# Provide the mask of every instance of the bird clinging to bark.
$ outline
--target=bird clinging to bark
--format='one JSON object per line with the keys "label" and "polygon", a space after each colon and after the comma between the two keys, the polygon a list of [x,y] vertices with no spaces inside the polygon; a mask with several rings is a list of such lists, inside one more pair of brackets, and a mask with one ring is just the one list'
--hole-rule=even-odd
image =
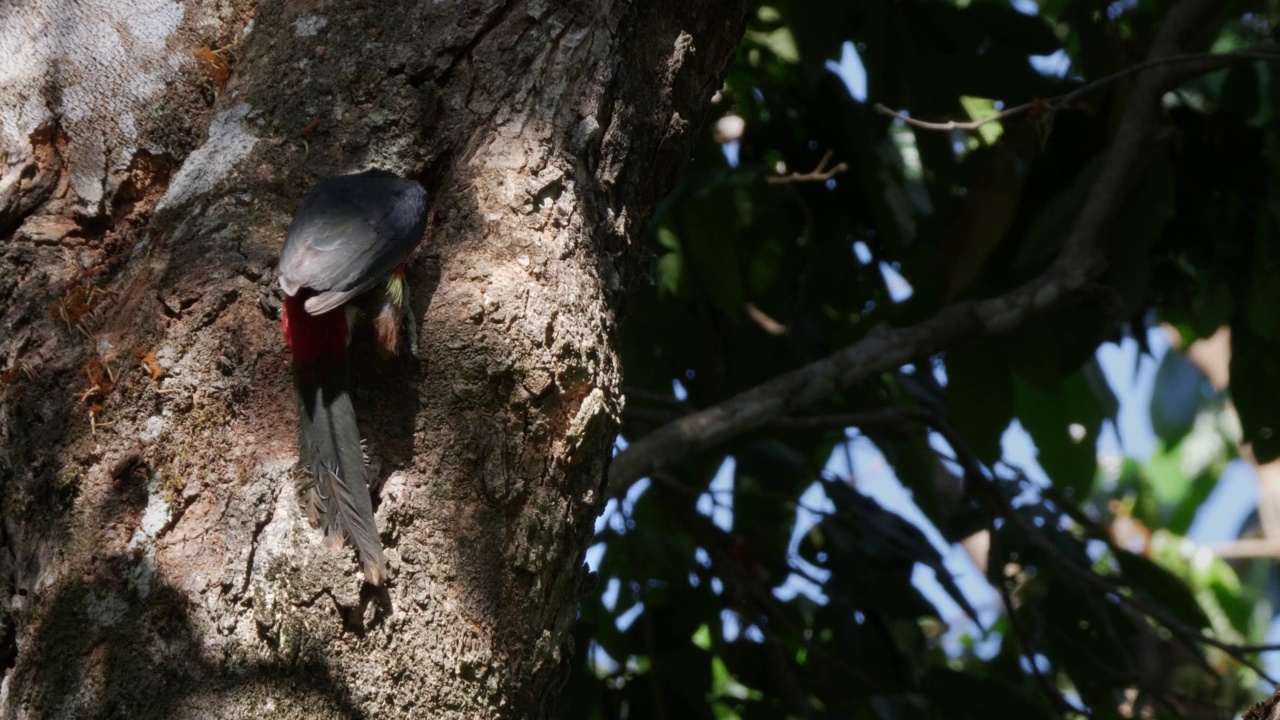
{"label": "bird clinging to bark", "polygon": [[278,266],[279,281],[285,295],[281,328],[292,353],[298,404],[300,457],[315,479],[307,503],[312,522],[320,524],[331,546],[348,541],[357,551],[367,583],[380,584],[386,576],[386,561],[375,523],[361,443],[349,390],[348,348],[352,323],[362,314],[372,317],[378,350],[385,358],[398,353],[403,322],[416,355],[414,324],[409,316],[404,264],[423,237],[427,222],[427,194],[420,184],[383,171],[374,171],[322,179],[301,202],[291,222]]}

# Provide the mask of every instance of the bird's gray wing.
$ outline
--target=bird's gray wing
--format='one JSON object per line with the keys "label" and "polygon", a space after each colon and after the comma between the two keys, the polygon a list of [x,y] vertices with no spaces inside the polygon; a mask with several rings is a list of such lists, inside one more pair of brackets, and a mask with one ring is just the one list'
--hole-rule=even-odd
{"label": "bird's gray wing", "polygon": [[413,252],[425,231],[427,194],[420,184],[380,171],[369,171],[361,174],[327,178],[319,182],[301,203],[289,228],[279,263],[279,279],[283,289],[290,297],[305,289],[313,293],[305,303],[306,312],[318,315],[336,308],[382,281]]}

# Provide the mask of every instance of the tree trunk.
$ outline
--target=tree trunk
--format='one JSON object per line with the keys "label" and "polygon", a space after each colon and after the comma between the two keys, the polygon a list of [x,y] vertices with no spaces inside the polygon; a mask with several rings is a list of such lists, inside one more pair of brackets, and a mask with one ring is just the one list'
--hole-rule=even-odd
{"label": "tree trunk", "polygon": [[[569,626],[588,578],[581,559],[598,511],[620,403],[618,360],[612,336],[638,233],[678,170],[742,29],[745,3],[696,0],[447,3],[166,0],[10,0],[0,13],[0,237],[0,480],[2,484],[4,611],[0,711],[6,717],[544,717],[567,667]],[[424,357],[381,362],[361,337],[353,345],[355,402],[368,449],[391,578],[384,590],[362,586],[352,552],[328,550],[306,520],[296,493],[295,411],[287,353],[279,334],[275,264],[291,211],[317,178],[379,167],[420,179],[432,194],[433,228],[409,272]]]}

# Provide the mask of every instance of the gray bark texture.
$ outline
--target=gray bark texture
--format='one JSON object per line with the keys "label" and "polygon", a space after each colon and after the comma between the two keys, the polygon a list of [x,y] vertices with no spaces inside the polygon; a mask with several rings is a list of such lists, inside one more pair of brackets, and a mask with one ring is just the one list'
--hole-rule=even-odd
{"label": "gray bark texture", "polygon": [[[621,401],[614,319],[638,262],[637,235],[687,157],[692,136],[741,37],[743,0],[384,2],[349,0],[9,0],[0,6],[0,594],[0,717],[353,717],[512,718],[547,717],[570,658],[568,629],[589,579],[581,559],[599,509]],[[292,209],[317,178],[371,167],[419,178],[432,193],[433,222],[409,273],[423,357],[381,361],[358,336],[353,349],[355,404],[368,449],[391,580],[382,590],[362,585],[352,552],[328,550],[306,520],[296,492],[295,410],[288,358],[279,330],[275,265]]]}

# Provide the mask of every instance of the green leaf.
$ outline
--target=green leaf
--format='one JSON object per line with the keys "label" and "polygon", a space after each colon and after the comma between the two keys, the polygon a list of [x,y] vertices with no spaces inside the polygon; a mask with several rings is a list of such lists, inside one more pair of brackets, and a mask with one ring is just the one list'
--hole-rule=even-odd
{"label": "green leaf", "polygon": [[1215,276],[1210,275],[1204,278],[1197,288],[1191,304],[1192,322],[1195,337],[1190,339],[1184,338],[1184,342],[1203,337],[1209,337],[1221,327],[1229,323],[1233,310],[1233,299],[1230,286]]}
{"label": "green leaf", "polygon": [[969,155],[965,164],[967,182],[965,200],[951,222],[941,248],[944,278],[944,302],[949,302],[960,296],[979,276],[986,262],[1004,237],[1017,212],[1026,178],[1025,168],[1035,153],[1035,130],[1029,123],[1020,123],[1010,127],[997,144],[976,150]]}
{"label": "green leaf", "polygon": [[1193,627],[1202,629],[1211,627],[1210,620],[1185,582],[1166,569],[1146,558],[1122,549],[1112,549],[1125,581],[1144,595],[1144,601],[1154,603],[1166,609],[1181,621]]}
{"label": "green leaf", "polygon": [[1184,535],[1194,521],[1204,502],[1215,488],[1228,459],[1228,445],[1218,426],[1217,413],[1206,411],[1197,418],[1191,431],[1179,445],[1170,448],[1162,443],[1141,468],[1132,459],[1126,459],[1122,476],[1115,489],[1116,496],[1134,495],[1133,515],[1148,527],[1161,528],[1178,535]]}
{"label": "green leaf", "polygon": [[1095,354],[1080,370],[1092,394],[1098,402],[1105,418],[1116,421],[1120,408],[1120,402],[1109,382]]}
{"label": "green leaf", "polygon": [[1092,191],[1101,168],[1103,156],[1099,154],[1087,163],[1067,190],[1056,196],[1043,206],[1026,232],[1012,266],[1015,270],[1032,271],[1047,263],[1057,254],[1080,214],[1088,195]]}
{"label": "green leaf", "polygon": [[742,315],[745,300],[741,267],[740,238],[743,229],[749,225],[751,217],[743,217],[736,187],[725,185],[710,190],[696,208],[686,208],[680,215],[678,233],[683,241],[683,256],[685,260],[682,277],[691,291],[707,298],[725,317],[736,318]]}
{"label": "green leaf", "polygon": [[1228,69],[1221,90],[1220,102],[1223,110],[1240,115],[1246,123],[1255,127],[1261,127],[1268,121],[1271,113],[1271,101],[1268,96],[1270,68],[1262,63],[1241,65]]}
{"label": "green leaf", "polygon": [[1163,514],[1167,507],[1183,502],[1192,486],[1192,479],[1183,472],[1182,456],[1177,447],[1171,448],[1161,445],[1142,468],[1143,475],[1146,480],[1146,488],[1158,504],[1159,514],[1143,518],[1143,521],[1152,526],[1162,526],[1164,519]]}
{"label": "green leaf", "polygon": [[[998,113],[991,99],[967,96],[961,96],[959,100],[970,120],[975,121],[983,120],[994,116]],[[980,126],[977,131],[987,145],[995,144],[1001,135],[1003,130],[1001,125],[997,120]]]}
{"label": "green leaf", "polygon": [[780,61],[791,64],[799,63],[800,55],[790,28],[786,27],[780,27],[770,32],[750,31],[745,32],[745,39],[758,44],[770,50]]}
{"label": "green leaf", "polygon": [[992,464],[1002,456],[1001,440],[1014,415],[1014,388],[1013,379],[1006,365],[991,343],[972,343],[947,352],[945,359],[947,378],[946,396],[953,423],[972,451],[983,463]]}
{"label": "green leaf", "polygon": [[1257,462],[1266,463],[1280,457],[1280,364],[1275,359],[1280,356],[1280,344],[1256,334],[1251,323],[1233,322],[1231,338],[1230,389],[1232,398],[1240,417],[1244,440],[1250,443]]}
{"label": "green leaf", "polygon": [[680,294],[684,273],[684,264],[682,256],[678,253],[672,252],[661,256],[657,262],[656,271],[659,287],[666,293],[673,296]]}
{"label": "green leaf", "polygon": [[1121,299],[1121,305],[1115,312],[1120,317],[1130,317],[1141,309],[1148,297],[1153,269],[1151,250],[1161,236],[1166,223],[1175,216],[1175,188],[1173,167],[1167,155],[1162,152],[1156,154],[1147,164],[1137,185],[1126,200],[1123,210],[1112,229],[1109,245],[1111,284]]}
{"label": "green leaf", "polygon": [[1162,358],[1156,374],[1150,404],[1150,412],[1153,429],[1158,437],[1168,446],[1176,445],[1191,429],[1202,406],[1213,394],[1212,386],[1199,368],[1189,361],[1180,351],[1170,349]]}
{"label": "green leaf", "polygon": [[[1263,618],[1258,617],[1263,601],[1258,596],[1257,588],[1268,580],[1273,564],[1267,559],[1255,561],[1254,566],[1262,568],[1263,580],[1245,588],[1231,566],[1220,558],[1215,557],[1204,567],[1194,574],[1194,582],[1202,589],[1201,593],[1208,592],[1212,597],[1212,603],[1219,609],[1228,627],[1242,638],[1247,638],[1256,633],[1251,632],[1260,618],[1264,626],[1270,623],[1270,615],[1274,608],[1268,608]],[[1209,605],[1209,601],[1201,601],[1205,605]],[[1227,628],[1218,628],[1223,632]]]}
{"label": "green leaf", "polygon": [[975,2],[965,8],[964,17],[974,27],[979,29],[992,44],[1010,47],[1028,55],[1049,55],[1059,49],[1061,44],[1052,27],[1042,14],[1027,15],[1006,4],[987,2]]}
{"label": "green leaf", "polygon": [[656,239],[661,246],[673,252],[679,252],[681,248],[680,242],[678,237],[667,225],[659,225],[656,231]]}
{"label": "green leaf", "polygon": [[1034,440],[1040,465],[1055,483],[1070,497],[1079,500],[1087,496],[1095,478],[1097,464],[1096,447],[1105,413],[1083,374],[1078,372],[1066,380],[1056,392],[1045,392],[1020,379],[1015,382],[1017,417]]}
{"label": "green leaf", "polygon": [[1251,331],[1260,338],[1272,343],[1280,343],[1280,313],[1275,312],[1275,308],[1280,307],[1280,199],[1272,199],[1269,203],[1269,211],[1260,220],[1248,281],[1246,302],[1243,309]]}
{"label": "green leaf", "polygon": [[889,433],[879,434],[869,429],[869,435],[884,455],[886,460],[893,468],[895,476],[911,491],[914,501],[926,515],[946,535],[946,516],[939,494],[935,474],[938,470],[936,456],[927,443],[927,439],[923,434],[906,438]]}
{"label": "green leaf", "polygon": [[932,695],[949,698],[950,710],[945,717],[957,720],[986,720],[994,718],[1017,718],[1021,720],[1046,719],[1060,717],[1046,705],[1040,696],[1029,693],[1026,687],[1009,683],[1000,678],[985,678],[945,668],[932,668],[924,680],[925,686]]}
{"label": "green leaf", "polygon": [[808,76],[812,78],[826,72],[824,65],[825,61],[839,56],[841,44],[851,38],[847,21],[861,9],[854,3],[814,3],[808,0],[780,0],[779,7],[794,37],[793,42]]}

